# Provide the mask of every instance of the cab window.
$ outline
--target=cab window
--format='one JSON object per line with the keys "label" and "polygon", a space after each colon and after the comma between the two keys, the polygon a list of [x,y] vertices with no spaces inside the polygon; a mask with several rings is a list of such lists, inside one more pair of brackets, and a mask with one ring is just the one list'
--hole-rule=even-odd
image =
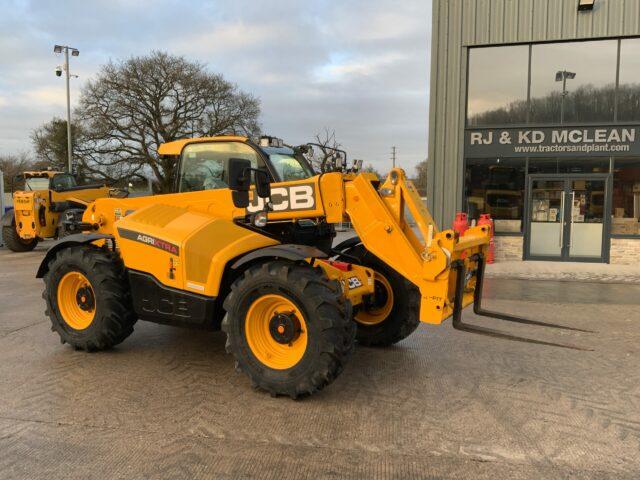
{"label": "cab window", "polygon": [[29,191],[44,190],[48,190],[50,181],[48,177],[27,177],[25,180],[25,190]]}
{"label": "cab window", "polygon": [[56,175],[51,178],[51,189],[56,190],[63,190],[77,186],[76,180],[72,175],[66,174],[59,174],[61,175]]}
{"label": "cab window", "polygon": [[254,168],[266,168],[264,163],[255,150],[248,145],[238,142],[213,142],[211,143],[196,143],[188,145],[183,149],[180,165],[179,180],[179,192],[186,192],[227,188],[229,184],[228,171],[230,158],[239,158],[249,160]]}
{"label": "cab window", "polygon": [[290,154],[275,153],[268,156],[281,181],[285,182],[299,180],[308,178],[314,175],[313,171],[304,160]]}

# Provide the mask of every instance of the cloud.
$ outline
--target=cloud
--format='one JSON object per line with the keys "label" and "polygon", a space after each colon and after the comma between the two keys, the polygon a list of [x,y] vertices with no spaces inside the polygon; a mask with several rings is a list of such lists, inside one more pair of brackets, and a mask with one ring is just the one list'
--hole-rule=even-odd
{"label": "cloud", "polygon": [[19,99],[18,104],[27,107],[35,104],[43,106],[47,106],[66,107],[66,99],[62,85],[61,85],[56,88],[52,87],[41,87],[25,91],[23,96]]}
{"label": "cloud", "polygon": [[407,59],[407,55],[399,52],[391,52],[384,55],[370,56],[362,56],[358,58],[352,58],[348,55],[340,54],[335,54],[330,57],[330,61],[326,64],[321,66],[315,70],[315,76],[317,80],[322,82],[326,81],[329,82],[344,81],[347,77],[366,76],[370,76],[380,74],[382,69],[387,68],[391,68],[397,63],[403,60]]}
{"label": "cloud", "polygon": [[299,1],[289,0],[216,2],[204,1],[189,2],[189,9],[179,0],[147,0],[139,2],[102,0],[68,0],[63,5],[53,0],[34,2],[15,0],[4,8],[0,23],[0,99],[0,153],[29,149],[31,130],[54,116],[64,117],[64,84],[52,71],[62,61],[52,53],[53,44],[64,42],[80,49],[80,56],[72,58],[72,70],[81,76],[71,84],[74,103],[83,82],[92,77],[105,62],[162,49],[198,61],[261,98],[263,130],[271,134],[281,136],[293,143],[304,142],[325,127],[335,129],[338,139],[353,157],[363,158],[382,170],[388,168],[390,146],[397,145],[400,159],[409,170],[427,155],[428,79],[430,22],[430,3],[423,0],[392,1],[388,0]]}
{"label": "cloud", "polygon": [[208,56],[252,49],[258,50],[266,44],[286,41],[286,36],[279,30],[270,25],[251,23],[241,20],[230,23],[213,27],[210,31],[188,33],[175,42],[175,51],[192,55],[203,55]]}

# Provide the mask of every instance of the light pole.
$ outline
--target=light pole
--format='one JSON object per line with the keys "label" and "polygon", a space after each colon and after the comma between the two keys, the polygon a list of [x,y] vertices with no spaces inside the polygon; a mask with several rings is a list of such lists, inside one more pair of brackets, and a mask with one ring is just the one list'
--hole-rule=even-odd
{"label": "light pole", "polygon": [[567,79],[575,79],[576,73],[564,70],[562,71],[558,71],[555,78],[556,82],[562,81],[562,91],[561,106],[561,110],[560,115],[561,113],[560,123],[563,124],[564,120],[564,108],[565,98],[568,93],[566,86]]}
{"label": "light pole", "polygon": [[[72,56],[79,56],[79,50],[73,47],[58,45],[54,45],[54,53],[61,53],[64,51],[65,56],[64,67],[57,67],[56,72],[56,76],[61,76],[64,69],[66,76],[66,91],[67,113],[67,133],[68,173],[72,174],[72,145],[71,122],[70,95],[70,78],[71,76],[69,66],[69,52],[71,51]],[[72,76],[77,78],[77,74]]]}

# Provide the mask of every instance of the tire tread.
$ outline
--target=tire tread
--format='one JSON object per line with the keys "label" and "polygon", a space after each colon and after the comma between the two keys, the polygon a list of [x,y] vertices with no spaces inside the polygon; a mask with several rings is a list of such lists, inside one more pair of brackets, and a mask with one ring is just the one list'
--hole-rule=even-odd
{"label": "tire tread", "polygon": [[[351,318],[351,303],[342,299],[342,293],[337,291],[333,282],[328,279],[321,268],[287,261],[270,261],[249,268],[231,285],[231,291],[224,302],[224,307],[227,312],[222,323],[222,329],[227,335],[226,350],[235,357],[237,368],[247,374],[253,386],[266,391],[273,395],[287,394],[293,399],[313,394],[330,384],[341,372],[354,350],[356,327]],[[238,300],[247,289],[261,280],[268,281],[279,280],[279,284],[287,284],[288,295],[302,297],[311,306],[307,309],[310,317],[304,321],[318,321],[320,336],[317,340],[321,350],[315,361],[308,369],[308,374],[294,379],[285,385],[274,382],[250,366],[240,344],[242,340],[233,332],[238,330],[233,322],[245,322],[237,317],[236,312]]]}
{"label": "tire tread", "polygon": [[38,245],[38,240],[34,238],[29,242],[25,243],[20,237],[17,231],[14,219],[11,226],[2,226],[2,239],[5,244],[11,251],[16,252],[26,252],[31,251]]}
{"label": "tire tread", "polygon": [[[133,331],[133,326],[137,319],[133,311],[132,301],[125,269],[122,261],[116,253],[88,245],[69,247],[59,251],[49,265],[48,272],[44,275],[45,286],[43,297],[47,304],[46,314],[52,322],[52,329],[59,334],[63,343],[68,343],[78,349],[91,352],[110,348],[124,341]],[[70,333],[64,321],[58,315],[51,299],[55,293],[52,278],[57,269],[70,264],[79,264],[96,274],[92,285],[95,295],[100,295],[104,307],[99,317],[92,323],[100,328],[93,328],[85,335],[79,336]]]}

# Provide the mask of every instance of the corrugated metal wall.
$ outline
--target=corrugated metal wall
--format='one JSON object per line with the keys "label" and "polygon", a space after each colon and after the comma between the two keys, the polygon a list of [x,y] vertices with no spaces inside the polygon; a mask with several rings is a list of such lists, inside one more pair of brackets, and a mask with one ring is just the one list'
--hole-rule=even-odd
{"label": "corrugated metal wall", "polygon": [[449,226],[456,211],[461,208],[463,176],[463,132],[465,117],[467,47],[492,44],[529,42],[640,35],[640,0],[597,0],[593,11],[577,12],[578,0],[433,0],[432,56],[431,65],[429,141],[428,192],[428,205],[439,225]]}

